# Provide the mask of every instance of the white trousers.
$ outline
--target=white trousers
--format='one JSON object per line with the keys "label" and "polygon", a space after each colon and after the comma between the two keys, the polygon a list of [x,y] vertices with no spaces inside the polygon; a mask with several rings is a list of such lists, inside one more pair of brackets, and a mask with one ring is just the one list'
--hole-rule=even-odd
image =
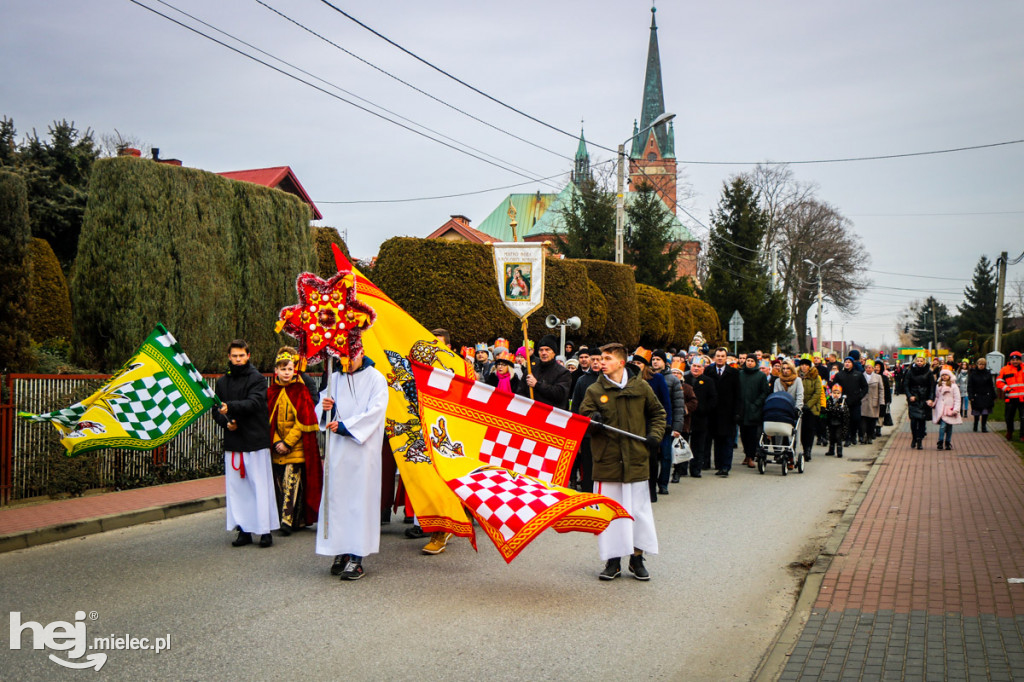
{"label": "white trousers", "polygon": [[[240,453],[225,451],[226,507],[226,527],[229,531],[238,526],[244,531],[261,535],[266,534],[280,527],[276,501],[269,448],[256,451]],[[240,475],[243,464],[245,476]]]}
{"label": "white trousers", "polygon": [[606,496],[620,503],[633,519],[616,519],[611,522],[605,531],[598,535],[598,546],[601,560],[606,560],[632,555],[635,548],[649,554],[658,554],[658,545],[650,496],[649,484],[647,480],[633,483],[601,482],[594,482],[594,493]]}

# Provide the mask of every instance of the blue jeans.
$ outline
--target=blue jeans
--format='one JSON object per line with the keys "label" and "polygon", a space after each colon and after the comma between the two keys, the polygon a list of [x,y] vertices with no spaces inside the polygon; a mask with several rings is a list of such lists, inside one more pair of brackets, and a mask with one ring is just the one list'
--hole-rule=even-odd
{"label": "blue jeans", "polygon": [[943,439],[946,444],[950,444],[951,440],[953,425],[949,424],[944,421],[940,421],[939,424],[938,440],[942,443]]}
{"label": "blue jeans", "polygon": [[672,443],[674,439],[671,435],[671,430],[668,430],[669,435],[662,439],[660,450],[660,465],[658,479],[658,485],[661,487],[667,487],[669,483],[673,467],[672,461],[673,457],[672,447]]}

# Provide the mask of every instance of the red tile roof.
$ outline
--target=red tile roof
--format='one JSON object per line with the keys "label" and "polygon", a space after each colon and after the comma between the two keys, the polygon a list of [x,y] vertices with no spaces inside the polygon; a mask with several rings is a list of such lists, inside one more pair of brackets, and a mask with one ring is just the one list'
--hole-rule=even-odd
{"label": "red tile roof", "polygon": [[223,172],[217,174],[233,180],[242,181],[278,189],[294,194],[299,197],[309,205],[313,211],[314,219],[319,220],[323,217],[288,165],[268,168]]}
{"label": "red tile roof", "polygon": [[494,237],[469,226],[453,218],[448,221],[425,238],[430,239],[434,239],[439,238],[452,229],[467,241],[481,244],[494,241]]}

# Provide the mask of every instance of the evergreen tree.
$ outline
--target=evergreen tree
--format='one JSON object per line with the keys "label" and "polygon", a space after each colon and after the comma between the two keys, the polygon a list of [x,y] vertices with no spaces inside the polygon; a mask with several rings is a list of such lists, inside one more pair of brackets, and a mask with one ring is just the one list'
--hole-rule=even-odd
{"label": "evergreen tree", "polygon": [[[982,255],[976,266],[971,284],[966,287],[964,293],[965,300],[964,304],[958,306],[959,318],[958,328],[961,333],[966,332],[989,333],[994,330],[996,313],[997,292],[996,269],[994,264],[990,262],[986,256]],[[1010,315],[1010,309],[1007,305],[1004,310],[1004,316]]]}
{"label": "evergreen tree", "polygon": [[30,231],[26,188],[24,180],[18,175],[7,170],[0,170],[0,372],[28,369],[29,361],[29,338],[26,324],[30,302],[30,284],[31,270],[29,254]]}
{"label": "evergreen tree", "polygon": [[938,301],[933,297],[929,297],[914,310],[910,331],[913,344],[926,348],[929,343],[936,341],[951,349],[956,339],[957,319],[950,315],[946,305]]}
{"label": "evergreen tree", "polygon": [[626,208],[625,262],[633,267],[637,283],[647,285],[663,291],[669,290],[677,281],[676,261],[683,248],[674,235],[672,217],[651,185],[644,183],[638,189],[631,204]]}
{"label": "evergreen tree", "polygon": [[568,205],[561,208],[561,215],[565,228],[555,241],[554,248],[569,258],[581,258],[603,260],[614,260],[616,200],[615,195],[603,188],[591,178],[586,178],[578,186],[578,190],[571,193]]}
{"label": "evergreen tree", "polygon": [[788,319],[786,302],[782,291],[771,291],[770,274],[759,253],[759,248],[768,225],[768,218],[760,208],[753,188],[743,177],[735,177],[724,189],[718,208],[713,216],[708,251],[708,275],[704,287],[705,300],[714,308],[723,323],[731,318],[735,310],[744,318],[744,345],[748,348],[769,348],[774,342],[785,342],[788,336]]}

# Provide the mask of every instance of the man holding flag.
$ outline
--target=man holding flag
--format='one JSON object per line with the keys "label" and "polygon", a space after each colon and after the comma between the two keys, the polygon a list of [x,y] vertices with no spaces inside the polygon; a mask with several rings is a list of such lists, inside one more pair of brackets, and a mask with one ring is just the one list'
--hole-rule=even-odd
{"label": "man holding flag", "polygon": [[600,556],[607,564],[599,576],[601,580],[613,580],[621,574],[621,557],[629,555],[629,569],[637,580],[650,580],[650,575],[644,565],[643,551],[656,555],[658,547],[649,488],[649,446],[660,445],[666,426],[666,412],[647,382],[638,376],[631,376],[625,372],[626,350],[620,343],[602,345],[602,376],[588,388],[578,413],[617,430],[633,434],[634,439],[597,426],[591,437],[593,467],[594,493],[606,496],[620,503],[633,518],[615,518],[598,537]]}

